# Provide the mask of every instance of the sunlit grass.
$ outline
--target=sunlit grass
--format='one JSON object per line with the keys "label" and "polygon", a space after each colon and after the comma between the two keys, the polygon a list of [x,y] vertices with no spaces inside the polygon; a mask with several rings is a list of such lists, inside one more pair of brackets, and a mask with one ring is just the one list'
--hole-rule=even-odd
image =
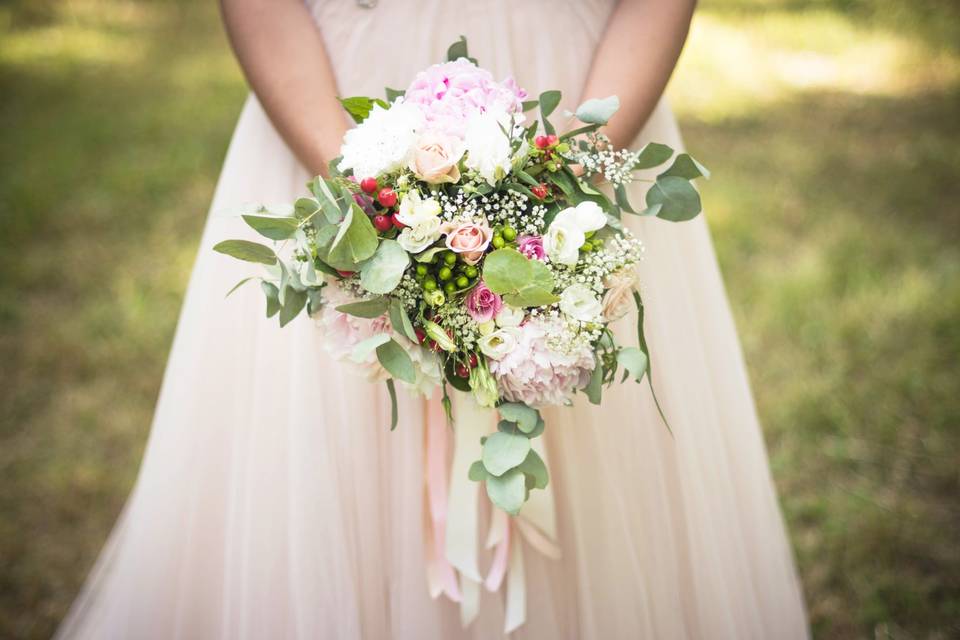
{"label": "sunlit grass", "polygon": [[[960,531],[956,357],[960,347],[960,69],[947,3],[850,0],[705,0],[670,91],[691,150],[715,171],[703,194],[747,358],[816,633],[822,639],[956,637],[960,608]],[[161,374],[215,178],[245,89],[219,29],[214,3],[113,0],[14,0],[0,8],[0,435],[0,638],[48,638],[98,551],[130,488],[148,430]]]}

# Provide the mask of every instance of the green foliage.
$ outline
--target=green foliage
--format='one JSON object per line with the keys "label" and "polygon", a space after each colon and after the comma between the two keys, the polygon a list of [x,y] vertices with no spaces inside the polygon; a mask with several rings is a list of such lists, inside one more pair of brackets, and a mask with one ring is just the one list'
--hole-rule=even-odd
{"label": "green foliage", "polygon": [[459,39],[449,46],[447,52],[447,60],[452,62],[460,58],[464,58],[477,65],[477,60],[469,56],[467,42],[466,38],[461,35]]}
{"label": "green foliage", "polygon": [[484,263],[484,281],[493,292],[503,295],[506,302],[514,307],[538,306],[555,302],[559,299],[552,293],[554,286],[553,275],[544,264],[536,260],[530,260],[514,249],[500,249],[488,254]]}
{"label": "green foliage", "polygon": [[383,108],[388,108],[389,106],[384,100],[360,96],[345,98],[337,98],[341,104],[354,121],[355,123],[360,124],[369,116],[375,105],[379,106]]}
{"label": "green foliage", "polygon": [[675,176],[667,176],[658,178],[648,191],[646,197],[646,202],[649,207],[659,206],[655,216],[675,222],[689,220],[701,213],[702,207],[699,193],[687,179]]}
{"label": "green foliage", "polygon": [[524,461],[530,449],[530,441],[524,434],[515,434],[498,431],[487,438],[483,445],[482,461],[487,471],[495,476],[499,476],[508,470],[518,466]]}
{"label": "green foliage", "polygon": [[412,360],[404,348],[394,340],[390,340],[376,348],[376,352],[378,359],[381,364],[393,377],[408,383],[412,384],[416,382],[416,378],[415,369]]}
{"label": "green foliage", "polygon": [[406,269],[410,263],[409,255],[396,240],[383,239],[372,256],[360,267],[361,283],[364,289],[375,294],[385,294],[394,290],[400,282]]}
{"label": "green foliage", "polygon": [[272,265],[277,263],[277,256],[271,248],[259,243],[245,240],[226,240],[218,243],[213,247],[213,250],[238,259],[250,262]]}
{"label": "green foliage", "polygon": [[614,95],[606,98],[598,99],[590,99],[586,101],[578,107],[575,113],[577,119],[587,124],[601,125],[605,125],[620,108],[620,102],[618,96]]}
{"label": "green foliage", "polygon": [[280,217],[257,215],[243,215],[242,218],[247,224],[261,235],[269,239],[276,241],[292,238],[299,227],[299,222],[297,218],[291,217]]}
{"label": "green foliage", "polygon": [[386,313],[390,303],[389,298],[381,296],[368,299],[344,304],[336,307],[337,311],[357,317],[371,319],[379,317]]}
{"label": "green foliage", "polygon": [[324,261],[337,269],[355,271],[361,263],[371,257],[377,249],[379,242],[376,232],[368,216],[354,203],[348,211],[335,236]]}

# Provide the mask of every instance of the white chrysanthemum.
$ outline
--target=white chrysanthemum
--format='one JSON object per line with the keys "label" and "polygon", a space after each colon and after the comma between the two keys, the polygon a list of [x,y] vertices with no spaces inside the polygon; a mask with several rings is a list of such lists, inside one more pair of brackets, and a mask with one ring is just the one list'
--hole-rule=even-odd
{"label": "white chrysanthemum", "polygon": [[551,349],[548,344],[550,335],[561,331],[559,320],[547,318],[535,318],[520,327],[516,346],[500,360],[489,360],[489,366],[497,381],[503,397],[511,401],[523,402],[532,407],[540,407],[564,404],[569,401],[574,391],[585,386],[589,381],[595,362],[592,350],[587,341],[575,345],[566,353]]}
{"label": "white chrysanthemum", "polygon": [[341,151],[342,159],[338,166],[339,171],[353,170],[353,174],[359,179],[374,177],[397,170],[406,165],[410,154],[418,138],[418,131],[425,121],[422,112],[415,106],[398,101],[388,109],[375,105],[367,118],[359,125],[345,134]]}

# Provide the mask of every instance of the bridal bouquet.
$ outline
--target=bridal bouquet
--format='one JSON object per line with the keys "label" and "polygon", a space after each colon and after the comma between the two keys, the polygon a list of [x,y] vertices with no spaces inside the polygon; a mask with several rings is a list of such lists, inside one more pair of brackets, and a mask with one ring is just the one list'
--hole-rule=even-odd
{"label": "bridal bouquet", "polygon": [[[614,148],[600,130],[620,106],[617,97],[589,100],[564,118],[575,125],[559,135],[550,120],[561,99],[560,91],[545,91],[534,100],[510,78],[500,82],[468,56],[463,38],[449,49],[448,61],[419,72],[405,92],[387,89],[386,100],[356,96],[340,100],[358,125],[346,134],[339,157],[330,164],[330,178],[316,177],[308,185],[312,195],[285,207],[261,207],[242,216],[246,223],[273,245],[233,239],[215,245],[215,251],[268,266],[260,280],[268,317],[277,316],[282,327],[305,309],[324,329],[326,347],[337,357],[355,364],[370,380],[385,380],[393,405],[393,428],[397,421],[395,382],[428,395],[439,385],[448,420],[452,419],[448,386],[472,394],[479,405],[499,412],[499,430],[483,439],[482,455],[469,470],[470,479],[484,482],[491,501],[508,513],[517,514],[532,490],[547,487],[547,467],[530,443],[545,430],[538,408],[569,403],[577,391],[599,404],[602,390],[619,376],[639,381],[651,375],[636,269],[645,248],[620,222],[622,213],[682,222],[700,214],[700,197],[690,181],[708,173],[695,159],[654,142],[637,151]],[[651,182],[643,209],[629,202],[626,191],[636,172],[664,165],[673,162]],[[638,313],[638,346],[619,346],[608,326],[635,306]]]}

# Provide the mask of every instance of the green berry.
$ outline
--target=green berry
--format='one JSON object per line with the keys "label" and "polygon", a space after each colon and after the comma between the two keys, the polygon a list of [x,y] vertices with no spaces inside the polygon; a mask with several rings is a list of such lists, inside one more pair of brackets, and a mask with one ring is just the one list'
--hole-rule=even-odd
{"label": "green berry", "polygon": [[433,291],[437,289],[437,283],[435,279],[431,277],[429,277],[424,280],[423,285],[423,289],[427,291]]}
{"label": "green berry", "polygon": [[511,227],[507,226],[502,230],[502,235],[505,240],[511,242],[516,239],[517,235],[516,230]]}
{"label": "green berry", "polygon": [[475,266],[469,265],[464,269],[464,275],[471,279],[478,277],[478,270]]}
{"label": "green berry", "polygon": [[457,255],[453,252],[447,252],[444,256],[444,261],[446,265],[450,266],[454,266],[457,261]]}
{"label": "green berry", "polygon": [[455,283],[457,288],[462,289],[466,288],[469,284],[469,279],[465,276],[461,276],[457,278]]}
{"label": "green berry", "polygon": [[416,274],[419,276],[423,276],[427,275],[428,271],[428,268],[423,264],[418,264],[416,267]]}
{"label": "green berry", "polygon": [[444,290],[446,294],[451,295],[456,291],[457,287],[454,282],[447,282],[444,286]]}
{"label": "green berry", "polygon": [[583,243],[580,250],[584,252],[589,252],[593,250],[593,244],[588,241]]}
{"label": "green berry", "polygon": [[492,245],[497,249],[502,249],[505,245],[505,239],[501,236],[495,236],[492,240]]}
{"label": "green berry", "polygon": [[449,280],[453,276],[452,271],[449,267],[445,266],[438,271],[438,276],[441,281],[445,281]]}

